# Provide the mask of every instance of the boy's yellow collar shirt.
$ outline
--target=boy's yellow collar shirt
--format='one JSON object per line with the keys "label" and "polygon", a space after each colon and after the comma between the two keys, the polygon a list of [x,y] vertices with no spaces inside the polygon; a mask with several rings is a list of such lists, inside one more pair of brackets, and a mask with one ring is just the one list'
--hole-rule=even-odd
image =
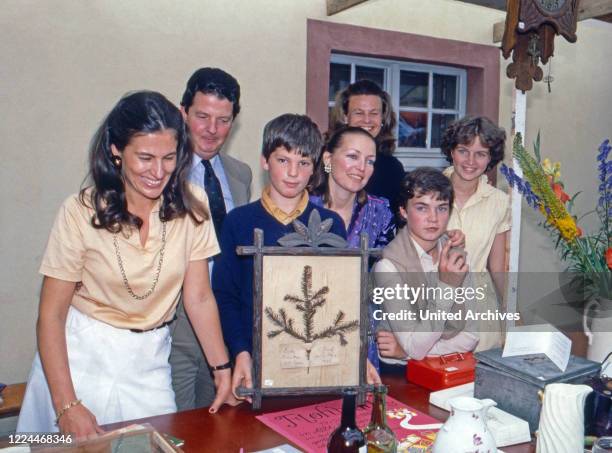
{"label": "boy's yellow collar shirt", "polygon": [[290,213],[285,212],[275,204],[270,195],[270,187],[266,186],[262,192],[261,202],[265,210],[276,219],[276,220],[284,225],[287,225],[297,218],[303,213],[307,206],[309,201],[309,197],[307,191],[303,191],[302,197],[293,211]]}

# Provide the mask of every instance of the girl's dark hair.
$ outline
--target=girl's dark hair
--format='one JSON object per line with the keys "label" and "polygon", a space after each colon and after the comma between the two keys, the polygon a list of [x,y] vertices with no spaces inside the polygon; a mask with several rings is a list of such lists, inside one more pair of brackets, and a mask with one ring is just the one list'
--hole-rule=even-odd
{"label": "girl's dark hair", "polygon": [[415,197],[431,193],[436,193],[438,200],[449,201],[449,213],[452,212],[452,208],[454,200],[454,190],[450,179],[443,174],[440,170],[430,167],[419,167],[405,175],[400,186],[400,191],[398,195],[398,211],[396,214],[396,222],[398,227],[402,227],[406,224],[406,220],[400,216],[399,207],[405,208],[409,200]]}
{"label": "girl's dark hair", "polygon": [[[333,132],[325,144],[322,152],[316,166],[311,185],[310,192],[316,195],[321,196],[325,204],[330,203],[329,188],[329,178],[332,176],[324,171],[324,167],[323,152],[326,151],[332,154],[340,147],[343,142],[345,136],[354,134],[366,136],[375,143],[374,139],[369,132],[359,127],[343,126]],[[367,200],[367,193],[364,187],[357,195],[357,200],[360,206],[364,204]]]}
{"label": "girl's dark hair", "polygon": [[350,97],[360,95],[370,95],[377,96],[381,99],[382,107],[382,120],[381,129],[378,135],[374,138],[377,146],[377,151],[385,155],[392,155],[396,147],[396,139],[394,135],[397,120],[393,110],[389,94],[385,91],[376,83],[369,80],[360,80],[350,85],[343,90],[338,92],[336,96],[335,105],[331,112],[330,123],[330,134],[337,129],[345,126],[344,118],[348,113],[348,106]]}
{"label": "girl's dark hair", "polygon": [[124,225],[140,228],[144,220],[128,212],[124,183],[120,169],[113,164],[112,160],[111,144],[122,152],[134,136],[172,130],[177,141],[176,167],[162,193],[162,200],[159,216],[162,221],[168,221],[188,214],[198,225],[209,218],[208,212],[203,204],[194,197],[188,187],[187,179],[192,159],[192,149],[181,113],[177,108],[160,93],[149,91],[141,91],[128,94],[121,98],[102,123],[93,138],[90,149],[88,178],[94,183],[89,196],[85,195],[89,188],[83,188],[80,193],[81,202],[96,210],[90,222],[94,228],[105,229],[113,233],[119,233]]}
{"label": "girl's dark hair", "polygon": [[458,145],[470,145],[474,140],[478,136],[483,146],[488,147],[491,159],[487,167],[486,171],[493,169],[504,157],[504,151],[506,135],[505,130],[499,127],[489,119],[482,116],[476,117],[466,116],[452,123],[444,132],[441,143],[441,151],[445,156],[449,163],[453,164],[451,153]]}

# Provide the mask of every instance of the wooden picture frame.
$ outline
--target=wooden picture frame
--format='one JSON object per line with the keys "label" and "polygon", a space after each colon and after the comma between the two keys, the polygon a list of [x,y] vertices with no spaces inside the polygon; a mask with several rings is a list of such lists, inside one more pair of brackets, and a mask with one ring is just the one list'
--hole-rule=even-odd
{"label": "wooden picture frame", "polygon": [[238,393],[244,396],[252,396],[253,409],[260,409],[262,396],[340,394],[344,388],[351,387],[357,389],[363,401],[369,388],[366,382],[366,368],[369,318],[368,264],[371,256],[379,255],[379,251],[368,248],[367,234],[362,235],[360,249],[347,248],[343,239],[328,232],[332,221],[321,223],[318,211],[313,210],[307,227],[299,222],[294,222],[295,233],[290,233],[279,240],[280,246],[264,246],[264,232],[257,228],[254,232],[254,245],[237,247],[238,255],[254,255],[253,308],[253,389],[240,388]]}

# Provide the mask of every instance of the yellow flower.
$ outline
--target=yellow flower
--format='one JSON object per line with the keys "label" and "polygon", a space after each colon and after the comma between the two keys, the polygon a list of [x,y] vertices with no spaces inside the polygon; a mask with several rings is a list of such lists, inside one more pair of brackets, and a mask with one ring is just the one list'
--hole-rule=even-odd
{"label": "yellow flower", "polygon": [[552,163],[549,158],[545,158],[542,162],[541,167],[544,172],[550,179],[551,184],[559,180],[561,174],[560,170],[561,166],[560,162]]}
{"label": "yellow flower", "polygon": [[548,222],[556,228],[563,239],[567,242],[571,242],[578,237],[578,228],[573,217],[567,215],[560,218],[555,218],[551,216],[548,217]]}

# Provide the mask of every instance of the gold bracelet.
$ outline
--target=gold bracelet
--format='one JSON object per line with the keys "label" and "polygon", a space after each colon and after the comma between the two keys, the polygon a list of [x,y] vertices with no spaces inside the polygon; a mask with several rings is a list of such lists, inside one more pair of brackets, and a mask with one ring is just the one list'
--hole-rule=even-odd
{"label": "gold bracelet", "polygon": [[55,425],[58,425],[59,421],[59,419],[63,416],[66,411],[73,407],[82,403],[81,399],[77,399],[62,407],[57,413],[56,419],[55,421]]}

